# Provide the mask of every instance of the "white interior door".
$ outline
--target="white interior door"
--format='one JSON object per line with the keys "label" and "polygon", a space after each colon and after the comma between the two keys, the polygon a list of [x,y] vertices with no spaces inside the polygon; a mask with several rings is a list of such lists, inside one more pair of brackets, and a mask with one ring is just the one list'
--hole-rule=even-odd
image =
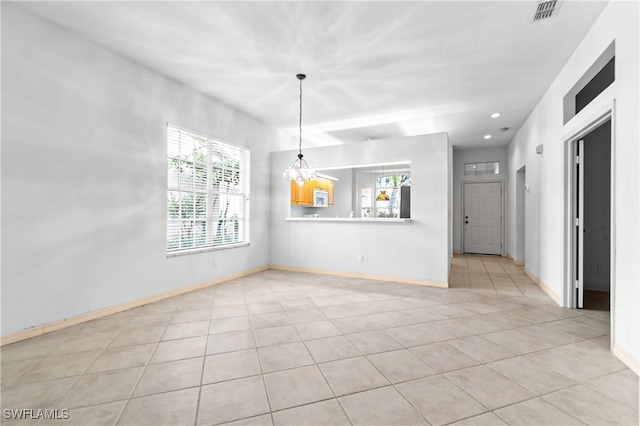
{"label": "white interior door", "polygon": [[464,183],[464,217],[463,221],[464,231],[464,253],[493,254],[498,255],[502,254],[502,190],[500,182],[491,182],[487,183]]}

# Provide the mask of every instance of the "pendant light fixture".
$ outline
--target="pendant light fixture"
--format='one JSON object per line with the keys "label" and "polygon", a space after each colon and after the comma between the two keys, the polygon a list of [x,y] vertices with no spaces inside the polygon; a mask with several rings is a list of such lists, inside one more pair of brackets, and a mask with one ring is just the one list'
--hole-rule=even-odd
{"label": "pendant light fixture", "polygon": [[300,82],[300,97],[299,130],[299,153],[296,160],[290,164],[284,172],[283,177],[295,182],[301,186],[308,181],[317,178],[317,174],[307,163],[303,158],[303,155],[301,150],[302,136],[302,82],[307,76],[303,74],[297,74],[296,77]]}

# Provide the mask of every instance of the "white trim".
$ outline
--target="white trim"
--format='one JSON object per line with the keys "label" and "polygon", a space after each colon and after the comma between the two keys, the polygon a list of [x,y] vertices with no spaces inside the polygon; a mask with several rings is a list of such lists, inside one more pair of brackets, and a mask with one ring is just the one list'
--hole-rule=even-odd
{"label": "white trim", "polygon": [[269,269],[316,274],[365,279],[392,282],[403,283],[442,288],[448,288],[449,286],[448,282],[441,281],[425,280],[407,278],[384,276],[348,272],[336,271],[331,271],[319,269],[292,267],[280,265],[269,265]]}
{"label": "white trim", "polygon": [[[597,98],[565,125],[566,130],[562,142],[565,148],[565,280],[563,291],[563,307],[575,308],[577,304],[574,288],[575,284],[574,273],[574,262],[573,257],[574,253],[573,220],[574,199],[573,186],[574,146],[575,142],[609,120],[611,121],[611,190],[610,223],[611,232],[610,245],[610,321],[611,325],[610,332],[611,339],[610,347],[615,347],[616,277],[616,261],[615,257],[616,237],[616,182],[615,178],[616,138],[616,99],[612,98],[610,102],[596,102]],[[598,97],[602,96],[614,85],[611,85],[602,93]]]}
{"label": "white trim", "polygon": [[98,310],[73,317],[41,325],[25,330],[5,336],[0,337],[0,346],[16,342],[66,328],[134,308],[197,290],[263,271],[269,269],[267,265],[254,268],[239,273],[223,276],[213,280],[202,283],[168,291],[157,295]]}
{"label": "white trim", "polygon": [[622,348],[619,345],[615,344],[612,350],[613,354],[632,370],[635,374],[640,376],[640,364],[639,360],[627,352]]}
{"label": "white trim", "polygon": [[537,277],[524,267],[523,269],[524,273],[542,289],[554,302],[560,306],[562,306],[562,300],[561,296],[554,291],[551,287],[544,283]]}

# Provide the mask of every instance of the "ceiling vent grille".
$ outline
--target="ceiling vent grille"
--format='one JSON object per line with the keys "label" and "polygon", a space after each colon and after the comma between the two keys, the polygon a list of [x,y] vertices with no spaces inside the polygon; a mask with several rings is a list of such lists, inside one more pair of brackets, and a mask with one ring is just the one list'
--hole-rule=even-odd
{"label": "ceiling vent grille", "polygon": [[534,22],[546,19],[551,17],[557,15],[558,10],[561,2],[560,0],[544,0],[536,3],[533,15],[532,21]]}

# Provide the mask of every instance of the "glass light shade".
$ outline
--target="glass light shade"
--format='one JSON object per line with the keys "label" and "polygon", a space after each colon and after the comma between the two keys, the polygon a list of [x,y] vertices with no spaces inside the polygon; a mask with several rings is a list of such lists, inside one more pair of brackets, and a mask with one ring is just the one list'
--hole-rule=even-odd
{"label": "glass light shade", "polygon": [[307,163],[302,157],[301,153],[296,160],[290,164],[284,172],[283,177],[295,182],[301,186],[306,182],[313,179],[317,178],[317,174]]}

